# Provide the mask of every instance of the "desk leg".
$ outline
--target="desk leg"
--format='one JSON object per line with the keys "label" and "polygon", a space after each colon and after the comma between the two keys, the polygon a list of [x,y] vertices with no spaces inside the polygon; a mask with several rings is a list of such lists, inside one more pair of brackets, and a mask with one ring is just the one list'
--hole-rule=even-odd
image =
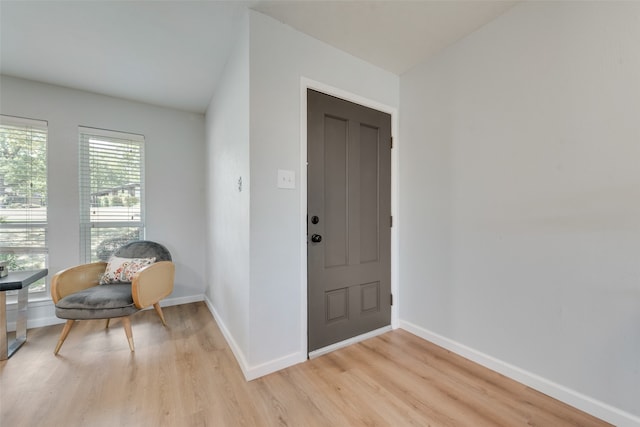
{"label": "desk leg", "polygon": [[16,337],[13,343],[9,344],[8,355],[9,357],[20,347],[26,342],[27,332],[27,313],[28,291],[29,286],[26,286],[18,291],[18,300],[16,320]]}
{"label": "desk leg", "polygon": [[7,360],[8,356],[7,326],[6,309],[6,295],[3,290],[0,294],[0,360]]}
{"label": "desk leg", "polygon": [[27,318],[28,286],[18,290],[18,300],[16,318],[16,338],[10,343],[8,342],[7,335],[6,296],[5,292],[0,292],[0,360],[5,360],[12,356],[12,354],[26,342]]}

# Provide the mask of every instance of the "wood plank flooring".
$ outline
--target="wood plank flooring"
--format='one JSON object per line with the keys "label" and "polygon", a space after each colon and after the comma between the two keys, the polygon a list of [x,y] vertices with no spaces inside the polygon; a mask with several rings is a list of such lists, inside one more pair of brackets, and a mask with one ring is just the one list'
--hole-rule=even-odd
{"label": "wood plank flooring", "polygon": [[63,325],[28,330],[28,342],[10,360],[0,362],[0,427],[43,426],[384,426],[603,426],[608,424],[401,330],[396,330],[247,383],[226,342],[204,302],[164,308],[168,328],[164,329],[153,310],[139,313],[132,320],[136,352],[130,353],[121,323],[115,320],[109,329],[104,329],[104,321],[77,322],[56,358],[52,353]]}

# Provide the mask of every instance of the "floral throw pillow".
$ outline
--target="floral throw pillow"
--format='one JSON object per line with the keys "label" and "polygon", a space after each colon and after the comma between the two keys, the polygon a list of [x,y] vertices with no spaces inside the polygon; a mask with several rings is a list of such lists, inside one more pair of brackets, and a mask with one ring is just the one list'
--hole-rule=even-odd
{"label": "floral throw pillow", "polygon": [[101,277],[100,284],[121,283],[128,283],[132,281],[134,275],[143,268],[155,262],[156,258],[123,258],[115,256],[111,256],[108,262],[105,272]]}

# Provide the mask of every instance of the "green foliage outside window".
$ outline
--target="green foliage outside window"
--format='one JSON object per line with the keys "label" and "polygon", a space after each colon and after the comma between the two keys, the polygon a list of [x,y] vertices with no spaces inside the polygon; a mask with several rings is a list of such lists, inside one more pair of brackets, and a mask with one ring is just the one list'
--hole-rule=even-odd
{"label": "green foliage outside window", "polygon": [[[47,267],[46,233],[47,229],[47,139],[46,125],[43,121],[34,125],[28,124],[36,122],[2,116],[0,126],[0,261],[6,261],[9,271],[30,270]],[[44,291],[47,283],[42,279],[30,287],[30,291]]]}
{"label": "green foliage outside window", "polygon": [[46,205],[47,188],[46,161],[46,133],[36,132],[29,135],[23,129],[3,126],[0,135],[0,193],[3,205]]}

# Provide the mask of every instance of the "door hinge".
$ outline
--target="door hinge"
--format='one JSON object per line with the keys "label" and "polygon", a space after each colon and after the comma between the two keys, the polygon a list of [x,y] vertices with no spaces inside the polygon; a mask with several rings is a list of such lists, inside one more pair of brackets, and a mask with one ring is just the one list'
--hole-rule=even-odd
{"label": "door hinge", "polygon": [[390,147],[392,150],[393,146],[393,137],[390,137]]}
{"label": "door hinge", "polygon": [[393,216],[390,216],[390,227],[393,227]]}
{"label": "door hinge", "polygon": [[390,305],[393,306],[393,294],[390,294]]}

